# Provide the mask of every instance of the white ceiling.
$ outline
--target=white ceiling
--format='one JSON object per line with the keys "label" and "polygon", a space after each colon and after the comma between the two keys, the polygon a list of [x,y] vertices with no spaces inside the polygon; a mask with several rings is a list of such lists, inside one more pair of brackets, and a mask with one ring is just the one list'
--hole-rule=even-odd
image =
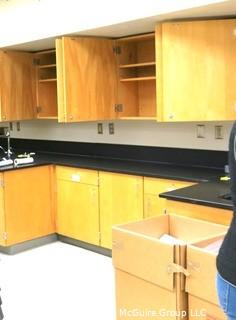
{"label": "white ceiling", "polygon": [[[230,1],[221,1],[217,3],[212,3],[208,5],[204,5],[184,10],[178,10],[174,12],[169,12],[172,10],[168,10],[168,13],[163,13],[143,18],[135,19],[125,22],[110,24],[103,27],[90,28],[81,30],[77,32],[67,33],[60,33],[54,32],[55,37],[48,37],[34,41],[30,41],[25,43],[8,45],[3,47],[18,50],[35,51],[42,50],[54,47],[55,38],[66,34],[75,35],[80,35],[101,36],[114,38],[134,34],[144,33],[146,32],[153,31],[157,22],[176,19],[183,19],[197,17],[195,18],[204,17],[221,17],[236,16],[236,0],[232,0]],[[0,14],[2,9],[0,3]],[[27,2],[27,0],[23,0],[23,2]],[[1,37],[1,30],[0,32],[0,39]],[[43,20],[42,22],[42,28],[43,26]],[[1,22],[0,24],[0,30],[1,28]],[[37,38],[36,34],[35,38]]]}

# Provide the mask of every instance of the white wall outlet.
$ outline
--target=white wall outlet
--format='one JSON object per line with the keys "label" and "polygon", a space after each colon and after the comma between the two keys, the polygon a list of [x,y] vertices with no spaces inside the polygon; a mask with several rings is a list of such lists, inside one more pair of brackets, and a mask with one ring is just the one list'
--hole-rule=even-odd
{"label": "white wall outlet", "polygon": [[224,137],[223,130],[223,126],[221,125],[215,125],[215,139],[223,139]]}
{"label": "white wall outlet", "polygon": [[109,125],[109,134],[114,134],[114,123],[109,123],[108,127]]}
{"label": "white wall outlet", "polygon": [[205,125],[199,124],[197,126],[197,138],[205,138]]}

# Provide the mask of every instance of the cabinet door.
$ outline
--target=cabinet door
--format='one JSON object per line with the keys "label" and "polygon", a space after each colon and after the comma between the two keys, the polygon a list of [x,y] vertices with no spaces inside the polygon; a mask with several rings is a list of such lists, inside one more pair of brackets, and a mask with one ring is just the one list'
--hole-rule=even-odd
{"label": "cabinet door", "polygon": [[70,122],[111,119],[115,117],[115,104],[117,100],[117,75],[116,58],[113,49],[113,41],[107,39],[85,38],[80,37],[78,38],[63,37],[62,40],[57,40],[57,66],[58,88],[58,98],[59,114],[59,121]]}
{"label": "cabinet door", "polygon": [[57,181],[57,232],[62,235],[93,244],[99,245],[99,220],[98,197],[98,187],[93,185],[84,184],[67,180],[59,179]]}
{"label": "cabinet door", "polygon": [[5,51],[0,51],[0,82],[1,104],[0,102],[1,110],[1,121],[14,120],[22,120],[31,119],[35,118],[36,97],[35,76],[35,67],[33,61],[33,55],[28,53]]}
{"label": "cabinet door", "polygon": [[101,246],[108,248],[111,248],[112,234],[111,229],[112,225],[125,223],[128,222],[143,219],[143,178],[139,176],[134,176],[122,174],[99,172],[100,192],[100,217],[101,239]]}
{"label": "cabinet door", "polygon": [[235,58],[236,46],[236,19],[230,19],[228,20],[188,21],[182,22],[164,23],[162,26],[162,53],[157,52],[157,59],[162,57],[158,72],[159,76],[158,81],[163,93],[159,95],[159,99],[158,107],[162,109],[162,117],[158,120],[171,121],[234,120],[236,117],[236,93],[235,89],[236,83],[236,62]]}
{"label": "cabinet door", "polygon": [[4,172],[4,189],[5,211],[6,244],[11,245],[50,234],[55,232],[55,225],[53,207],[53,196],[52,192],[53,188],[52,179],[52,168],[49,166],[44,166],[40,167]]}
{"label": "cabinet door", "polygon": [[164,179],[150,178],[146,178],[145,176],[144,181],[144,217],[146,218],[157,215],[164,214],[166,210],[166,199],[162,198],[159,197],[159,194],[165,192],[175,190],[181,188],[187,187],[192,185],[195,184],[191,182],[172,180]]}

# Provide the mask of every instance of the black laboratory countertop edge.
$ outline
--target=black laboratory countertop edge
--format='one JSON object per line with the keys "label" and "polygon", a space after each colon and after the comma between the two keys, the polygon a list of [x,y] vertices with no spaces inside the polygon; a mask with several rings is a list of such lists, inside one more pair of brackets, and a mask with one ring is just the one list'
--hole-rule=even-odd
{"label": "black laboratory countertop edge", "polygon": [[201,205],[223,209],[229,210],[233,210],[232,201],[222,198],[225,194],[229,194],[230,190],[230,183],[227,181],[222,181],[221,182],[219,178],[214,180],[203,183],[201,183],[188,187],[167,192],[160,194],[160,198],[165,198],[169,200],[178,201],[194,204]]}
{"label": "black laboratory countertop edge", "polygon": [[98,157],[94,157],[79,155],[68,155],[56,153],[41,152],[36,154],[34,157],[34,163],[27,164],[16,167],[12,165],[8,166],[0,167],[0,172],[29,168],[37,166],[48,165],[52,164],[59,165],[104,171],[151,177],[184,181],[197,182],[206,182],[223,174],[223,170],[197,167],[175,166],[172,164],[143,161],[139,161]]}

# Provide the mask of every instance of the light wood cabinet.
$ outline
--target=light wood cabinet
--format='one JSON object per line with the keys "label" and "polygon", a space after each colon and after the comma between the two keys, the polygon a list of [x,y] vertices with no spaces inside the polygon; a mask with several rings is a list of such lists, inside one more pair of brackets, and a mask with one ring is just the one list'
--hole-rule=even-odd
{"label": "light wood cabinet", "polygon": [[223,209],[219,208],[206,206],[202,205],[194,204],[189,203],[180,201],[167,200],[166,203],[166,210],[168,214],[173,214],[186,216],[194,218],[208,221],[216,223],[225,225],[229,225],[231,221],[233,212],[230,210]]}
{"label": "light wood cabinet", "polygon": [[58,98],[58,116],[59,122],[67,122],[90,121],[111,119],[115,119],[115,106],[117,99],[117,75],[116,56],[113,51],[115,41],[107,39],[89,37],[91,38],[81,37],[76,38],[66,37],[56,40],[57,60],[57,72],[58,80],[57,84]]}
{"label": "light wood cabinet", "polygon": [[159,195],[161,193],[178,189],[194,185],[194,183],[190,182],[173,180],[154,178],[152,178],[144,177],[144,217],[146,218],[158,215],[163,214],[166,212],[166,201],[168,201],[164,198],[160,198]]}
{"label": "light wood cabinet", "polygon": [[59,234],[96,245],[99,245],[99,216],[98,183],[98,172],[90,170],[63,167],[57,166],[56,171],[57,193],[57,218],[56,216],[57,232]]}
{"label": "light wood cabinet", "polygon": [[162,40],[160,45],[158,46],[156,55],[158,62],[157,94],[158,118],[159,121],[203,121],[232,120],[236,119],[236,75],[234,71],[236,67],[235,53],[236,51],[236,19],[225,19],[223,20],[211,20],[195,21],[173,22],[164,23],[157,26],[156,30],[160,35]]}
{"label": "light wood cabinet", "polygon": [[34,58],[36,67],[36,91],[37,101],[36,105],[37,117],[39,119],[57,119],[58,115],[57,106],[57,76],[56,57],[56,53],[55,49],[53,50],[49,50],[36,53]]}
{"label": "light wood cabinet", "polygon": [[112,225],[143,219],[143,177],[123,174],[103,172],[99,172],[99,186],[100,220],[101,246],[107,248],[111,248],[112,240]]}
{"label": "light wood cabinet", "polygon": [[8,121],[33,119],[35,116],[35,107],[36,103],[35,90],[35,68],[33,58],[33,54],[21,52],[9,51],[5,51],[1,50],[0,53],[0,121]]}
{"label": "light wood cabinet", "polygon": [[155,33],[150,33],[148,34],[126,37],[118,39],[117,38],[116,47],[119,72],[117,112],[120,119],[156,119],[156,69],[155,46]]}
{"label": "light wood cabinet", "polygon": [[42,166],[39,167],[7,171],[0,174],[0,179],[1,183],[0,190],[0,245],[4,246],[8,246],[51,234],[55,232],[55,225],[53,201],[53,170],[51,166]]}

